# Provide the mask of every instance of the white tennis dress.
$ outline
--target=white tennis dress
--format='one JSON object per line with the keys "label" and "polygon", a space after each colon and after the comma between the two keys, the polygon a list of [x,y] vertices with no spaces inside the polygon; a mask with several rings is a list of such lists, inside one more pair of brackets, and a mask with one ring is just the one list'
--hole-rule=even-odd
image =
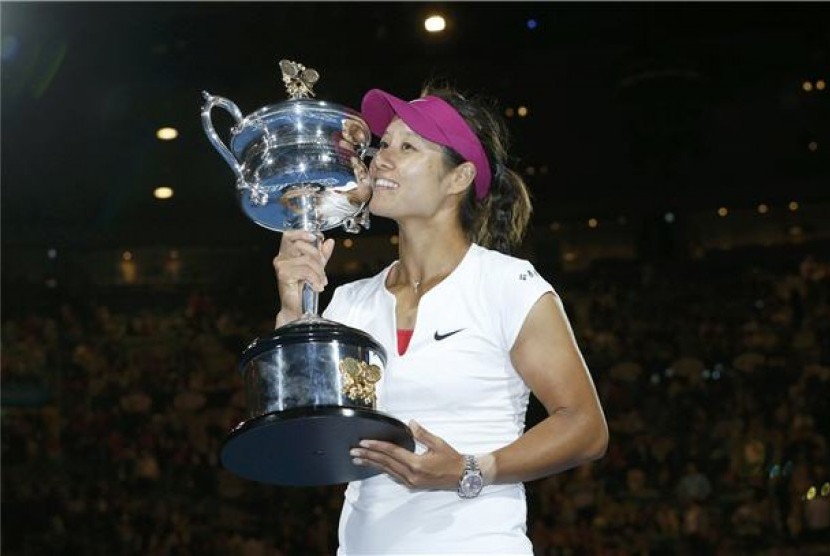
{"label": "white tennis dress", "polygon": [[[384,285],[394,263],[375,276],[338,287],[323,315],[327,318],[366,331],[385,347],[388,359],[382,380],[377,384],[378,409],[406,423],[413,419],[462,453],[485,454],[507,445],[522,434],[530,391],[512,365],[508,354],[530,309],[543,294],[554,290],[528,262],[473,244],[455,270],[444,280],[422,296],[419,304],[416,325],[407,351],[400,357],[396,348],[395,298]],[[526,534],[526,502],[523,484],[487,485],[476,499],[462,499],[453,491],[411,490],[384,474],[348,484],[339,527],[339,556],[473,554],[532,555],[532,546]]]}

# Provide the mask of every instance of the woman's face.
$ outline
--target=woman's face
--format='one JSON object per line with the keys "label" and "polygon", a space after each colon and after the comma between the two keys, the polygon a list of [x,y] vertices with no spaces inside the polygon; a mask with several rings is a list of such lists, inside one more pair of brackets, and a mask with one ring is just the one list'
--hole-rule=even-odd
{"label": "woman's face", "polygon": [[373,194],[369,207],[373,214],[391,218],[410,216],[420,216],[427,217],[433,215],[447,199],[445,181],[450,173],[441,146],[423,138],[410,129],[402,120],[395,118],[389,125],[381,138],[378,151],[370,164],[370,173],[373,183]]}

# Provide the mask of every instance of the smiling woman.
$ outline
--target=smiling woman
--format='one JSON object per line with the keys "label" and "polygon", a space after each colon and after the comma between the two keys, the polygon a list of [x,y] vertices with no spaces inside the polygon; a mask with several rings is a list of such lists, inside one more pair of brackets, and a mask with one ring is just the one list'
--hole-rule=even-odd
{"label": "smiling woman", "polygon": [[[451,90],[426,88],[421,98],[407,102],[376,88],[364,96],[361,112],[380,145],[364,179],[374,188],[369,211],[397,223],[399,258],[375,276],[338,287],[323,316],[370,333],[390,355],[382,380],[377,384],[378,408],[407,423],[416,442],[415,452],[376,439],[365,439],[352,449],[353,463],[381,471],[380,475],[349,483],[339,525],[340,555],[456,553],[533,554],[526,532],[526,504],[522,482],[553,474],[602,456],[609,439],[605,420],[591,379],[558,296],[529,262],[509,254],[521,241],[531,209],[525,184],[517,173],[507,168],[507,134],[495,108]],[[308,232],[285,232],[275,262],[281,307],[276,319],[278,327],[300,316],[299,283],[306,281],[319,291],[326,285],[325,266],[335,245],[329,239],[317,250]],[[522,432],[531,391],[544,405],[549,417],[526,432]]]}

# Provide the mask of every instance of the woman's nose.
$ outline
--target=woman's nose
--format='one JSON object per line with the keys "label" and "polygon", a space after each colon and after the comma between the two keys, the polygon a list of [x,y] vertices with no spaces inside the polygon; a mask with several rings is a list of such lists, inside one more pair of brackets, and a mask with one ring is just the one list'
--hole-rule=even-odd
{"label": "woman's nose", "polygon": [[387,169],[393,167],[393,162],[391,158],[388,153],[388,149],[380,148],[376,153],[371,162],[371,167]]}

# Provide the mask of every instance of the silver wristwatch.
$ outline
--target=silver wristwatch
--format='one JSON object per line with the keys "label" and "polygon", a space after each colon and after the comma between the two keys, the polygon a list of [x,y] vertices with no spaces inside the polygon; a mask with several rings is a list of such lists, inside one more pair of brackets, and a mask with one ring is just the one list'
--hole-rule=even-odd
{"label": "silver wristwatch", "polygon": [[471,455],[464,455],[465,467],[459,482],[459,486],[457,492],[460,498],[473,498],[479,495],[484,485],[483,477],[475,456]]}

